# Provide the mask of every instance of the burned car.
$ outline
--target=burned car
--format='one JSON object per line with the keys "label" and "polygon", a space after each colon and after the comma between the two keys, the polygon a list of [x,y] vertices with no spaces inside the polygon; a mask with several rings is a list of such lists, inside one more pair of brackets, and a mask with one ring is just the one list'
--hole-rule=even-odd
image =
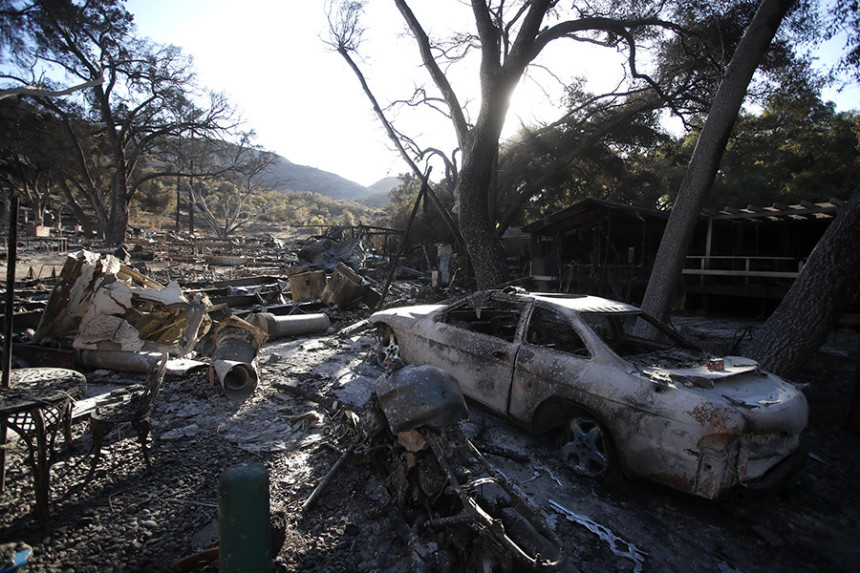
{"label": "burned car", "polygon": [[805,396],[791,384],[760,369],[755,361],[733,355],[715,359],[684,339],[680,334],[631,305],[592,296],[483,291],[450,304],[401,307],[375,312],[369,319],[380,333],[379,359],[437,366],[455,375],[467,397],[535,433],[560,430],[561,455],[576,473],[597,477],[618,469],[712,500],[736,486],[768,487],[801,464],[800,435],[807,422],[808,408]]}

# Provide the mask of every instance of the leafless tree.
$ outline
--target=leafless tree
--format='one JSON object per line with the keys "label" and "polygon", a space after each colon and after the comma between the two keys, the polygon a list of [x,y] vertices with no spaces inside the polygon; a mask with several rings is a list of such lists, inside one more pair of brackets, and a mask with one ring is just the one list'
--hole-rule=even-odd
{"label": "leafless tree", "polygon": [[[393,0],[417,45],[421,60],[435,88],[433,94],[421,86],[413,97],[402,101],[406,105],[427,105],[442,112],[453,127],[457,140],[457,151],[446,156],[446,170],[456,177],[455,191],[458,226],[475,271],[478,286],[487,287],[506,281],[503,250],[497,234],[496,195],[499,144],[511,97],[529,68],[549,45],[566,42],[575,58],[573,47],[585,43],[624,53],[626,57],[625,87],[609,95],[630,102],[639,98],[642,111],[652,110],[654,105],[673,107],[677,95],[686,91],[668,74],[656,78],[645,72],[643,52],[650,49],[653,57],[668,37],[685,38],[684,50],[701,52],[702,48],[672,16],[678,16],[679,3],[645,2],[621,6],[611,2],[577,2],[572,9],[550,0],[534,0],[517,2],[469,0],[476,30],[458,34],[449,42],[432,40],[406,0]],[[358,78],[389,136],[416,176],[422,174],[415,162],[425,151],[398,132],[386,117],[385,108],[377,102],[354,57],[360,47],[363,29],[359,18],[364,2],[340,1],[329,10],[330,33],[329,42],[346,61]],[[448,69],[473,53],[479,58],[480,99],[475,121],[471,120],[465,104],[449,79]],[[502,220],[508,225],[514,212],[539,191],[538,185],[523,190]],[[559,158],[559,167],[575,159],[575,154]],[[600,137],[599,127],[591,137]],[[563,70],[553,70],[554,77]]]}
{"label": "leafless tree", "polygon": [[266,192],[272,192],[277,185],[266,177],[270,169],[277,162],[277,156],[265,151],[251,143],[253,135],[248,133],[242,135],[237,143],[223,142],[207,142],[209,162],[213,163],[211,171],[219,170],[221,176],[215,178],[215,188],[205,193],[202,186],[192,186],[195,212],[200,215],[206,225],[220,238],[227,238],[238,229],[251,223],[269,212],[272,202],[265,197]]}

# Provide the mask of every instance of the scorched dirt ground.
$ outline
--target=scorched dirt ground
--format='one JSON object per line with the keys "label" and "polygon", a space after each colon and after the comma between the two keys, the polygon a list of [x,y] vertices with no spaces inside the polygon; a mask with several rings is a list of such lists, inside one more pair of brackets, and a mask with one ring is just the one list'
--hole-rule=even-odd
{"label": "scorched dirt ground", "polygon": [[[111,432],[103,456],[92,482],[82,483],[90,464],[86,453],[91,442],[85,422],[74,426],[73,451],[62,451],[52,469],[51,521],[42,529],[32,519],[34,500],[30,470],[23,464],[21,444],[10,445],[5,493],[0,497],[0,542],[25,542],[34,549],[26,572],[176,571],[178,561],[217,544],[217,487],[223,470],[243,462],[260,462],[269,469],[276,571],[412,571],[415,562],[409,528],[380,472],[361,449],[349,458],[310,509],[300,508],[318,483],[360,433],[348,411],[359,411],[371,396],[375,379],[382,373],[374,358],[375,340],[368,331],[343,339],[335,332],[365,316],[361,312],[337,317],[328,333],[321,336],[268,342],[260,353],[261,381],[253,397],[238,405],[227,399],[204,371],[183,378],[167,377],[153,409],[153,472],[148,473],[129,427]],[[803,437],[810,454],[804,472],[787,487],[770,495],[714,503],[695,499],[652,484],[620,478],[606,484],[578,477],[559,464],[552,436],[533,437],[474,407],[462,428],[478,448],[503,454],[486,453],[487,459],[534,501],[565,543],[570,571],[647,571],[674,572],[855,571],[860,558],[859,438],[845,430],[860,340],[857,332],[839,329],[794,382],[805,384],[811,410],[810,424]],[[676,327],[705,345],[727,344],[743,324],[700,317],[675,317]],[[128,374],[88,372],[90,395],[136,380]],[[191,571],[217,571],[217,564],[202,561],[186,566]]]}

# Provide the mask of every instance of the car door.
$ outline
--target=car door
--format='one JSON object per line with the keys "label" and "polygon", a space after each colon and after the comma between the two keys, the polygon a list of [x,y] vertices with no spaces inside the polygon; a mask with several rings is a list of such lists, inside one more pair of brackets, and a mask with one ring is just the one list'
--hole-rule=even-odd
{"label": "car door", "polygon": [[473,297],[438,314],[431,320],[418,321],[415,332],[421,341],[413,349],[413,358],[415,362],[431,364],[451,372],[457,379],[464,394],[499,413],[506,414],[509,401],[513,367],[519,347],[521,322],[527,302],[496,295],[483,298]]}
{"label": "car door", "polygon": [[536,408],[549,398],[564,396],[570,398],[577,398],[577,382],[583,378],[587,379],[595,366],[591,359],[591,353],[577,331],[573,328],[570,318],[556,309],[537,303],[527,318],[528,323],[524,330],[524,339],[519,351],[512,380],[512,388],[508,410],[510,416],[527,424],[531,423]]}

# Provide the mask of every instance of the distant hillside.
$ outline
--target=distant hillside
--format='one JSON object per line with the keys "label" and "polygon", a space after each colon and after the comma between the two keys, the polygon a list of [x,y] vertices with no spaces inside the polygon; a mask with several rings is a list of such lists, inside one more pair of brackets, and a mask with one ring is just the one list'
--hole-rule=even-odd
{"label": "distant hillside", "polygon": [[369,186],[367,189],[374,193],[388,193],[394,188],[400,185],[401,181],[400,177],[390,176],[392,177],[386,177]]}
{"label": "distant hillside", "polygon": [[278,155],[277,162],[262,179],[279,191],[306,191],[315,192],[333,199],[358,202],[372,195],[373,191],[363,186],[332,173],[312,167],[296,164]]}
{"label": "distant hillside", "polygon": [[360,203],[373,208],[383,208],[388,204],[390,199],[389,195],[390,191],[401,184],[400,177],[387,177],[378,181],[367,188],[372,194],[358,201]]}

